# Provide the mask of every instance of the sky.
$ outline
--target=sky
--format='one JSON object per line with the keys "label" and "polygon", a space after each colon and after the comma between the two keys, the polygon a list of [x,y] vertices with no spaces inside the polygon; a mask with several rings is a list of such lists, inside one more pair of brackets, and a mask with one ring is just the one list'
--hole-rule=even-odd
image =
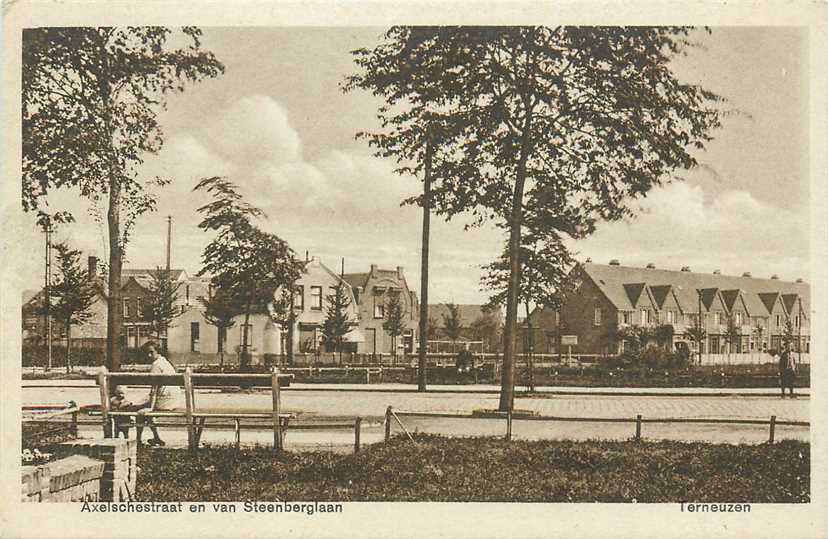
{"label": "sky", "polygon": [[[169,99],[167,110],[159,116],[166,140],[161,153],[147,158],[142,174],[168,176],[173,183],[158,191],[158,211],[138,218],[124,267],[153,267],[165,264],[167,215],[172,216],[172,266],[195,274],[201,266],[201,252],[211,237],[197,228],[200,217],[196,209],[209,200],[191,189],[200,178],[222,174],[238,185],[247,200],[267,212],[261,227],[284,238],[302,258],[307,252],[338,272],[343,257],[346,272],[366,272],[373,263],[382,268],[403,267],[411,289],[419,290],[421,209],[400,206],[401,201],[421,189],[418,180],[393,174],[394,163],[374,157],[364,141],[354,140],[355,132],[376,128],[377,98],[363,92],[341,93],[340,84],[355,68],[349,51],[378,43],[382,28],[235,28],[204,28],[203,45],[227,66],[224,76],[197,84]],[[639,205],[635,219],[600,225],[593,236],[570,244],[578,259],[606,263],[612,258],[636,267],[652,263],[669,270],[689,265],[694,271],[771,276],[792,280],[809,276],[808,33],[796,28],[714,28],[711,35],[701,32],[696,35],[702,45],[676,61],[673,69],[687,82],[697,82],[727,98],[732,110],[706,151],[697,155],[700,166],[650,193]],[[429,302],[484,303],[489,295],[480,289],[481,266],[497,258],[504,244],[503,232],[492,228],[465,229],[462,217],[448,222],[432,217]],[[70,209],[79,222],[61,228],[57,235],[88,254],[106,258],[106,231],[87,214],[87,206],[74,191],[50,196],[51,210]],[[37,288],[43,280],[42,255],[25,260],[21,288]],[[42,246],[43,238],[28,215],[20,240]]]}

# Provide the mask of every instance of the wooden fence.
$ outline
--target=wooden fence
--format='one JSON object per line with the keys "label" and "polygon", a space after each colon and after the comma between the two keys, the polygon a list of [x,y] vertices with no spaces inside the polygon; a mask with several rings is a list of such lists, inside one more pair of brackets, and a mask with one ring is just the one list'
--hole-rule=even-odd
{"label": "wooden fence", "polygon": [[505,440],[512,440],[512,422],[517,421],[581,422],[590,423],[633,423],[635,427],[634,440],[640,440],[642,435],[642,424],[648,423],[716,424],[749,425],[767,425],[769,429],[769,443],[774,443],[776,426],[789,426],[810,427],[810,422],[796,421],[778,421],[775,415],[770,416],[769,420],[716,418],[645,418],[640,414],[632,418],[628,417],[624,418],[547,416],[526,414],[515,414],[511,412],[492,412],[484,414],[469,414],[457,412],[432,412],[395,410],[390,406],[386,409],[385,426],[385,442],[389,441],[391,433],[391,423],[392,419],[397,422],[407,436],[413,441],[413,437],[403,423],[400,417],[446,418],[457,419],[502,419],[505,424]]}

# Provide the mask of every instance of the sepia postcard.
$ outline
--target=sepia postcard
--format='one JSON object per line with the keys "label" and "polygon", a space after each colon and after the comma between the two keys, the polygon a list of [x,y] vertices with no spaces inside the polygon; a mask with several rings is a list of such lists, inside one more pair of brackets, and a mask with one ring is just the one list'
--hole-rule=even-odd
{"label": "sepia postcard", "polygon": [[827,9],[824,2],[276,2],[86,2],[8,1],[3,3],[1,383],[2,492],[0,537],[826,537],[826,332]]}

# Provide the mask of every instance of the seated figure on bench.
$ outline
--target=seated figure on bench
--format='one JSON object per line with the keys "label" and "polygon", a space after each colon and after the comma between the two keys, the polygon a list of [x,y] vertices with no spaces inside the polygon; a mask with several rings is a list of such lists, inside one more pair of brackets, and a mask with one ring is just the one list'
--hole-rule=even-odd
{"label": "seated figure on bench", "polygon": [[[166,443],[160,438],[157,428],[153,423],[151,418],[144,418],[139,414],[143,412],[172,410],[181,407],[181,388],[168,386],[152,386],[145,402],[133,406],[135,410],[139,412],[136,425],[136,437],[140,444],[144,425],[149,426],[153,434],[153,439],[146,442],[152,446],[162,446]],[[174,366],[163,356],[158,352],[157,345],[149,341],[144,347],[148,355],[153,361],[150,371],[151,374],[177,374]]]}

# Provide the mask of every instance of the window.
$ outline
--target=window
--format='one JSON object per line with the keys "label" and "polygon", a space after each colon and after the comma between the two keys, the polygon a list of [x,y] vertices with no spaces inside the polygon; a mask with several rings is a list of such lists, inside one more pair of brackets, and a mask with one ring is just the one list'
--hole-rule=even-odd
{"label": "window", "polygon": [[304,310],[304,285],[299,285],[294,288],[294,309],[302,311]]}
{"label": "window", "polygon": [[714,312],[713,315],[713,324],[716,325],[720,325],[721,323],[721,313],[719,312]]}
{"label": "window", "polygon": [[130,315],[129,308],[129,299],[128,297],[124,297],[123,299],[122,297],[123,303],[123,317],[127,319]]}
{"label": "window", "polygon": [[782,325],[782,316],[780,315],[776,315],[776,325],[777,327],[781,327]]}
{"label": "window", "polygon": [[740,326],[744,325],[743,324],[743,312],[739,311],[735,313],[735,325]]}
{"label": "window", "polygon": [[594,310],[594,325],[596,326],[600,326],[602,322],[602,312],[600,307],[596,307]]}
{"label": "window", "polygon": [[649,322],[648,310],[644,309],[640,309],[640,321],[641,325],[647,325]]}
{"label": "window", "polygon": [[622,323],[627,324],[629,324],[628,325],[632,323],[632,317],[633,313],[631,312],[623,312],[622,315]]}
{"label": "window", "polygon": [[800,316],[798,315],[796,315],[794,319],[794,323],[795,327],[799,327],[800,325]]}
{"label": "window", "polygon": [[384,318],[385,313],[385,309],[384,296],[382,295],[374,294],[373,297],[374,305],[373,303],[374,318]]}
{"label": "window", "polygon": [[560,311],[555,311],[554,319],[554,323],[556,326],[560,325]]}
{"label": "window", "polygon": [[199,322],[191,322],[190,332],[191,342],[191,352],[199,353],[200,349],[199,343],[200,337],[200,326]]}
{"label": "window", "polygon": [[673,324],[675,321],[675,315],[674,311],[670,310],[669,310],[667,311],[666,312],[666,323],[669,324]]}
{"label": "window", "polygon": [[310,294],[311,304],[310,306],[312,310],[322,310],[322,286],[310,286]]}
{"label": "window", "polygon": [[136,300],[136,316],[141,317],[143,317],[144,307],[143,298],[141,297],[137,297]]}

